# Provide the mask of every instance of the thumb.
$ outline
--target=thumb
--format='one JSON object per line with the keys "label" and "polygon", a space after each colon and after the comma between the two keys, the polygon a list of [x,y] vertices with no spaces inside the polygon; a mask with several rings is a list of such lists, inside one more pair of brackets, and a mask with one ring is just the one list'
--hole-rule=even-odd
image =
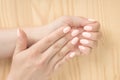
{"label": "thumb", "polygon": [[26,49],[27,47],[27,38],[26,34],[23,30],[19,29],[17,31],[17,40],[16,44],[15,53],[13,54],[16,54]]}

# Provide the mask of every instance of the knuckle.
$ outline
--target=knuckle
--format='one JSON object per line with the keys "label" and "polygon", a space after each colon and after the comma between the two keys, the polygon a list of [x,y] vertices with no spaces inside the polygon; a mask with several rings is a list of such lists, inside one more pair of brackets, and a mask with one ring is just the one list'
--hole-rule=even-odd
{"label": "knuckle", "polygon": [[57,30],[56,35],[57,37],[62,36],[62,33],[58,31]]}
{"label": "knuckle", "polygon": [[74,45],[68,44],[70,45],[67,45],[60,51],[58,55],[60,57],[64,57],[62,56],[66,55],[69,50],[72,50],[73,46]]}
{"label": "knuckle", "polygon": [[64,41],[67,41],[71,38],[69,37],[71,36],[67,35],[64,37],[63,38]]}
{"label": "knuckle", "polygon": [[53,49],[57,49],[61,48],[61,45],[65,44],[69,39],[68,35],[67,37],[66,35],[65,37],[61,39],[61,40],[57,42],[53,45]]}
{"label": "knuckle", "polygon": [[53,49],[57,49],[61,48],[61,44],[59,43],[55,43],[57,44],[53,45]]}
{"label": "knuckle", "polygon": [[91,47],[93,48],[97,47],[97,41],[95,41],[93,42]]}
{"label": "knuckle", "polygon": [[72,49],[73,48],[73,44],[72,46],[70,42],[68,45],[66,45],[65,49],[68,50]]}
{"label": "knuckle", "polygon": [[57,57],[63,57],[65,55],[65,51],[64,50],[60,51],[57,55]]}
{"label": "knuckle", "polygon": [[45,42],[46,43],[51,43],[53,41],[48,37]]}
{"label": "knuckle", "polygon": [[96,33],[92,36],[94,36],[94,40],[98,40],[100,37],[100,33],[98,33],[100,32]]}
{"label": "knuckle", "polygon": [[66,52],[62,51],[58,53],[57,55],[58,57],[62,57],[66,54],[63,54]]}
{"label": "knuckle", "polygon": [[98,34],[97,33],[93,33],[92,36],[92,40],[96,41],[98,38]]}
{"label": "knuckle", "polygon": [[96,26],[97,26],[99,30],[100,28],[100,23],[98,22],[96,22]]}

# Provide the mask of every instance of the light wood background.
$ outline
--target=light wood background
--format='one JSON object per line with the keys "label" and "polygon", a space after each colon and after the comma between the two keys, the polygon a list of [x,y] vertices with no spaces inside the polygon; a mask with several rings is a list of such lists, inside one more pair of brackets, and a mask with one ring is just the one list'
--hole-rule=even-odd
{"label": "light wood background", "polygon": [[[36,26],[46,24],[63,15],[82,16],[90,18],[93,18],[101,22],[101,31],[103,35],[102,39],[99,42],[99,43],[98,47],[93,50],[92,54],[91,54],[87,56],[83,56],[77,57],[73,59],[68,62],[63,66],[61,71],[59,71],[55,76],[54,75],[52,80],[120,80],[120,0],[0,0],[0,27],[6,28],[10,28],[22,26]],[[10,60],[1,60],[0,63],[0,80],[4,80],[7,75],[9,71],[10,64]]]}

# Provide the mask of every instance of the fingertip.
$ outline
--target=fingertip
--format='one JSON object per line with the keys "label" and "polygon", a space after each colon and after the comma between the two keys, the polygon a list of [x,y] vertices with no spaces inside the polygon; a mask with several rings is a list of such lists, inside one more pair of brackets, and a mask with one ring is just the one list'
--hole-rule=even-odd
{"label": "fingertip", "polygon": [[84,45],[89,44],[89,40],[85,39],[80,39],[80,43],[82,44],[86,44]]}
{"label": "fingertip", "polygon": [[92,36],[91,33],[87,32],[83,32],[82,35],[83,37],[90,38]]}
{"label": "fingertip", "polygon": [[91,52],[91,48],[80,45],[78,47],[82,55],[87,55]]}
{"label": "fingertip", "polygon": [[18,28],[17,31],[17,36],[22,39],[23,39],[27,38],[26,34],[22,29]]}
{"label": "fingertip", "polygon": [[89,25],[85,26],[84,25],[84,30],[89,31],[93,30],[92,29],[92,26],[87,26]]}
{"label": "fingertip", "polygon": [[101,37],[101,33],[99,32],[86,32],[86,31],[82,33],[82,37],[83,37],[90,40],[96,41]]}
{"label": "fingertip", "polygon": [[77,44],[77,43],[79,39],[80,38],[76,37],[72,39],[71,42],[73,45]]}
{"label": "fingertip", "polygon": [[71,29],[72,28],[68,26],[64,28],[63,31],[64,33],[68,33]]}
{"label": "fingertip", "polygon": [[73,58],[76,54],[75,52],[69,52],[68,55],[69,53],[69,58]]}
{"label": "fingertip", "polygon": [[75,29],[71,32],[71,36],[73,36],[73,37],[79,34],[81,32],[77,29]]}
{"label": "fingertip", "polygon": [[100,27],[100,23],[97,21],[92,21],[90,18],[91,21],[88,21],[92,23],[86,24],[83,28],[84,30],[89,31],[99,31]]}
{"label": "fingertip", "polygon": [[93,22],[95,22],[97,20],[90,18],[89,17],[88,21]]}
{"label": "fingertip", "polygon": [[17,36],[18,38],[17,39],[15,51],[15,54],[18,53],[23,50],[27,48],[27,38],[25,32],[21,29],[17,29]]}

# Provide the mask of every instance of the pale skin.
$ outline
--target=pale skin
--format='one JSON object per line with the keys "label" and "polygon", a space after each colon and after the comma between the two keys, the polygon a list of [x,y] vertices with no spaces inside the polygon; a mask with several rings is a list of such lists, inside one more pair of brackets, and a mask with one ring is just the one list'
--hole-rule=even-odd
{"label": "pale skin", "polygon": [[[54,31],[58,28],[62,27],[60,26],[69,25],[74,27],[72,28],[76,28],[77,27],[82,28],[84,26],[91,26],[92,28],[92,30],[86,30],[84,31],[90,32],[94,35],[92,36],[96,35],[96,37],[99,33],[98,34],[99,26],[100,26],[98,22],[96,21],[90,21],[86,18],[78,17],[65,16],[61,17],[55,21],[47,25],[39,27],[29,28],[23,28],[23,29],[25,32],[28,38],[28,43],[27,45],[29,46],[33,44],[44,37],[45,36]],[[0,59],[11,58],[13,54],[15,46],[16,38],[17,40],[17,35],[16,33],[17,29],[1,29],[0,32]],[[81,28],[80,31],[82,30]]]}
{"label": "pale skin", "polygon": [[[46,25],[44,29],[40,28],[39,30],[42,30],[41,34],[44,34],[42,35],[36,36],[36,31],[32,33],[31,32],[32,35],[29,34],[29,31],[32,31],[27,29],[19,30],[17,32],[19,34],[16,34],[16,29],[11,32],[15,33],[12,38],[10,36],[10,41],[7,43],[11,42],[11,45],[7,44],[5,45],[8,46],[7,48],[3,50],[3,53],[7,53],[3,55],[2,53],[0,53],[1,57],[2,57],[6,58],[6,54],[8,58],[9,57],[13,55],[13,59],[11,69],[8,77],[7,80],[48,80],[53,72],[58,69],[58,67],[66,61],[66,59],[69,59],[75,56],[76,55],[85,54],[89,54],[92,48],[95,46],[99,36],[99,23],[96,21],[86,19],[88,18],[72,17],[63,17],[59,19],[51,24],[47,25]],[[49,28],[50,26],[50,32],[46,33],[45,34],[46,30],[45,28]],[[8,50],[11,51],[9,54],[6,52],[4,50]],[[16,48],[14,41],[16,41],[17,38]],[[10,32],[8,29],[8,33],[10,34]],[[3,38],[7,38],[7,34],[6,36]],[[5,41],[1,42],[4,43],[5,43]],[[14,54],[11,52],[14,51]],[[37,29],[34,30],[38,30],[38,27]],[[7,41],[9,39],[8,37]],[[14,49],[15,47],[15,51]]]}

